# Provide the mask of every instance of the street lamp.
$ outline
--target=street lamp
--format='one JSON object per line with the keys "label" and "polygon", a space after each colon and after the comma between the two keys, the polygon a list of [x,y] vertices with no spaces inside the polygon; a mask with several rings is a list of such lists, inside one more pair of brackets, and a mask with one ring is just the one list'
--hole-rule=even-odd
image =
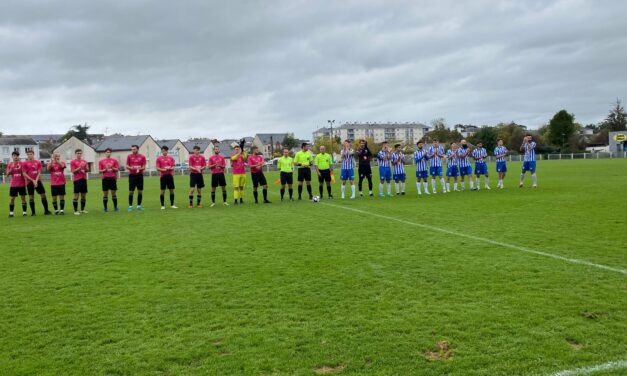
{"label": "street lamp", "polygon": [[334,152],[334,140],[333,129],[333,125],[335,122],[335,120],[328,120],[328,122],[330,126],[331,147],[331,152],[332,156]]}

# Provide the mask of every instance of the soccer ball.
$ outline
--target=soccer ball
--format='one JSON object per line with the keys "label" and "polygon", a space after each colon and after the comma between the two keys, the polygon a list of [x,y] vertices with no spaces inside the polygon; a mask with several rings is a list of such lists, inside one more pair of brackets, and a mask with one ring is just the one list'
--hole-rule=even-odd
{"label": "soccer ball", "polygon": [[312,202],[316,203],[320,201],[320,197],[318,196],[313,196],[312,201]]}

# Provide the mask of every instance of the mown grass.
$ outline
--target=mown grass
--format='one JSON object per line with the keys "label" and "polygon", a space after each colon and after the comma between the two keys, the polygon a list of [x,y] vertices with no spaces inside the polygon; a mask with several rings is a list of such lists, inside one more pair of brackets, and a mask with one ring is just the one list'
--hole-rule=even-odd
{"label": "mown grass", "polygon": [[[0,370],[2,374],[93,375],[315,374],[316,369],[340,374],[509,375],[543,374],[626,358],[627,280],[624,274],[532,254],[345,209],[351,208],[609,266],[627,270],[626,200],[627,160],[557,161],[539,163],[539,189],[517,189],[518,164],[511,164],[506,189],[416,197],[413,179],[408,180],[408,196],[336,201],[279,203],[276,186],[272,186],[271,205],[254,205],[249,191],[244,206],[159,211],[157,179],[147,179],[145,212],[102,214],[98,181],[91,181],[87,216],[6,218],[7,186],[1,186],[0,315]],[[429,361],[424,356],[441,341],[448,341],[452,350],[449,360]],[[185,206],[187,178],[179,177],[177,204]],[[126,181],[121,181],[120,203],[125,203]],[[603,374],[621,374],[622,369]]]}

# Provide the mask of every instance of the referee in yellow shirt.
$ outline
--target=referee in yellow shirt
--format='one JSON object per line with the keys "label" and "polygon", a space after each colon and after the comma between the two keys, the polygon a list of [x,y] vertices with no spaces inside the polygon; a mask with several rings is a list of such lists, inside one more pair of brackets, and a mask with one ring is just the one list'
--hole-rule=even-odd
{"label": "referee in yellow shirt", "polygon": [[311,184],[311,167],[313,164],[313,157],[312,153],[308,149],[308,143],[302,143],[301,147],[301,151],[297,152],[294,158],[294,165],[298,167],[298,199],[302,200],[303,181],[305,181],[307,185],[307,189],[309,196],[310,201],[313,198]]}
{"label": "referee in yellow shirt", "polygon": [[324,197],[323,196],[323,185],[325,181],[329,199],[333,199],[331,184],[331,176],[333,173],[332,158],[330,154],[326,153],[326,149],[323,144],[315,158],[315,167],[317,172],[319,184],[319,190],[320,198]]}
{"label": "referee in yellow shirt", "polygon": [[289,155],[289,149],[285,148],[283,150],[283,156],[279,158],[277,162],[277,166],[280,172],[281,190],[280,188],[281,201],[283,201],[285,192],[285,185],[287,184],[289,188],[289,197],[290,201],[293,201],[293,168],[294,160]]}

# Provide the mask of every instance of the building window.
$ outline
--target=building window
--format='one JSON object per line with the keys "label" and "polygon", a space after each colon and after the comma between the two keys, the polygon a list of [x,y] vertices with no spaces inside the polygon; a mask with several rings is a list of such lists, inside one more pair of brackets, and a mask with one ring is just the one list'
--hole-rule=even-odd
{"label": "building window", "polygon": [[3,149],[2,150],[4,155],[9,155],[10,148],[8,147],[3,147]]}

